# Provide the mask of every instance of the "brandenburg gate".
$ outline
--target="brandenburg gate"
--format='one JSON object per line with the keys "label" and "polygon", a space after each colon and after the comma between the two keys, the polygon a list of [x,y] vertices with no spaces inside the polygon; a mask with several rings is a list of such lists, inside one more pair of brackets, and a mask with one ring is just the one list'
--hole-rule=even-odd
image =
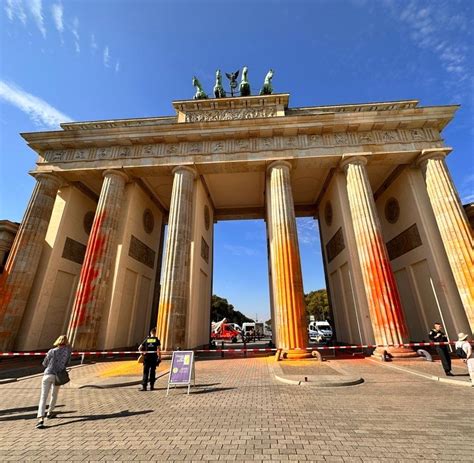
{"label": "brandenburg gate", "polygon": [[[67,123],[61,124],[62,130],[21,134],[39,158],[31,174],[37,181],[2,276],[0,308],[0,351],[46,349],[59,334],[67,332],[76,349],[106,349],[134,346],[155,324],[165,350],[208,345],[210,332],[210,305],[213,265],[213,224],[222,220],[265,218],[268,239],[271,306],[275,342],[288,358],[304,357],[307,340],[305,311],[296,217],[306,216],[318,219],[327,282],[338,341],[352,343],[400,344],[425,339],[433,322],[441,320],[449,334],[474,331],[474,298],[472,233],[444,159],[452,150],[443,143],[442,131],[454,116],[458,106],[420,106],[417,100],[376,103],[290,108],[288,94],[262,95],[174,101],[174,116]],[[395,357],[415,354],[408,348],[390,348]]]}

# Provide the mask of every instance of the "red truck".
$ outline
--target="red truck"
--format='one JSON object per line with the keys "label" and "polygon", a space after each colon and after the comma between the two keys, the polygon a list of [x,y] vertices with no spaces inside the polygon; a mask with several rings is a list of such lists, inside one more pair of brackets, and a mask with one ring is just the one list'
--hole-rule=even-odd
{"label": "red truck", "polygon": [[238,338],[241,337],[241,332],[234,328],[234,324],[230,323],[226,323],[226,319],[225,318],[219,322],[213,322],[211,325],[211,340],[217,340],[230,341],[233,343],[237,342]]}

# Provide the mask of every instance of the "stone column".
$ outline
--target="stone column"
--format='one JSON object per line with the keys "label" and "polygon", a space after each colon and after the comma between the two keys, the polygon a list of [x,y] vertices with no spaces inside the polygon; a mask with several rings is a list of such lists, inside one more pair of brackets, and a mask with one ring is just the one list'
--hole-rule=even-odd
{"label": "stone column", "polygon": [[5,351],[13,348],[14,341],[19,329],[39,263],[44,244],[46,234],[58,189],[61,181],[56,175],[43,173],[36,175],[36,184],[26,211],[15,239],[0,282],[0,351]]}
{"label": "stone column", "polygon": [[116,170],[106,170],[103,174],[104,179],[93,223],[88,242],[83,265],[81,271],[68,329],[68,336],[75,349],[97,349],[98,335],[107,293],[112,263],[115,257],[117,248],[116,242],[119,219],[124,191],[128,177],[123,172]]}
{"label": "stone column", "polygon": [[424,176],[428,194],[439,230],[453,274],[472,332],[474,332],[474,260],[473,243],[470,226],[445,162],[446,152],[434,150],[424,150],[418,161]]}
{"label": "stone column", "polygon": [[290,177],[291,164],[285,161],[276,161],[267,168],[270,176],[269,185],[269,225],[271,238],[270,247],[273,282],[273,301],[276,320],[274,324],[276,331],[277,347],[283,350],[284,357],[291,359],[307,358],[312,355],[306,351],[308,338],[306,323],[305,308],[300,259],[295,216]]}
{"label": "stone column", "polygon": [[168,226],[166,248],[166,257],[164,265],[163,276],[158,313],[157,331],[163,350],[175,350],[179,347],[185,348],[186,336],[186,322],[189,298],[190,253],[193,211],[194,183],[196,172],[192,168],[184,166],[178,166],[173,171],[174,176]]}
{"label": "stone column", "polygon": [[[357,248],[367,299],[370,317],[376,344],[387,345],[396,345],[408,342],[408,332],[398,290],[383,238],[374,200],[366,169],[367,158],[360,156],[348,156],[341,164],[346,174],[348,198]],[[412,349],[403,347],[390,347],[388,348],[377,348],[376,353],[386,351],[395,357],[405,357],[416,356]]]}

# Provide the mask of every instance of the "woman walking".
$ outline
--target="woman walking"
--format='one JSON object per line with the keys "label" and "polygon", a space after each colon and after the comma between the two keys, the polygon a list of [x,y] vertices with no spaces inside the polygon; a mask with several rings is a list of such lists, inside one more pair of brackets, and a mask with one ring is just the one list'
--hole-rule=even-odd
{"label": "woman walking", "polygon": [[45,368],[44,374],[42,382],[41,393],[37,416],[38,420],[36,428],[40,429],[44,428],[44,420],[46,408],[46,404],[50,389],[52,389],[51,398],[48,410],[47,418],[52,418],[57,399],[60,386],[56,384],[56,375],[61,372],[64,371],[70,360],[72,350],[66,335],[60,335],[53,344],[54,348],[50,349],[42,363]]}

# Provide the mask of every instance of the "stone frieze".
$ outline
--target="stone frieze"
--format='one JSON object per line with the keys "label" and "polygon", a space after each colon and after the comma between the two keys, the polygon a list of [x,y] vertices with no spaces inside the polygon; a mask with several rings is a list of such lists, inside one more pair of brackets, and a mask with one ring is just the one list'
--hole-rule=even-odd
{"label": "stone frieze", "polygon": [[277,111],[275,107],[263,107],[261,108],[243,108],[237,109],[215,110],[207,110],[186,112],[185,122],[191,122],[189,123],[200,122],[225,121],[234,120],[239,120],[274,117],[277,116]]}
{"label": "stone frieze", "polygon": [[375,144],[408,143],[425,142],[442,142],[438,131],[431,128],[422,128],[418,129],[378,130],[360,132],[350,132],[289,136],[283,136],[237,139],[228,139],[209,141],[147,144],[131,146],[112,146],[108,147],[53,150],[46,151],[43,156],[44,162],[49,163],[77,162],[91,160],[98,161],[103,160],[200,155],[220,155],[230,153],[239,153],[264,151],[305,150],[324,147],[350,147]]}

